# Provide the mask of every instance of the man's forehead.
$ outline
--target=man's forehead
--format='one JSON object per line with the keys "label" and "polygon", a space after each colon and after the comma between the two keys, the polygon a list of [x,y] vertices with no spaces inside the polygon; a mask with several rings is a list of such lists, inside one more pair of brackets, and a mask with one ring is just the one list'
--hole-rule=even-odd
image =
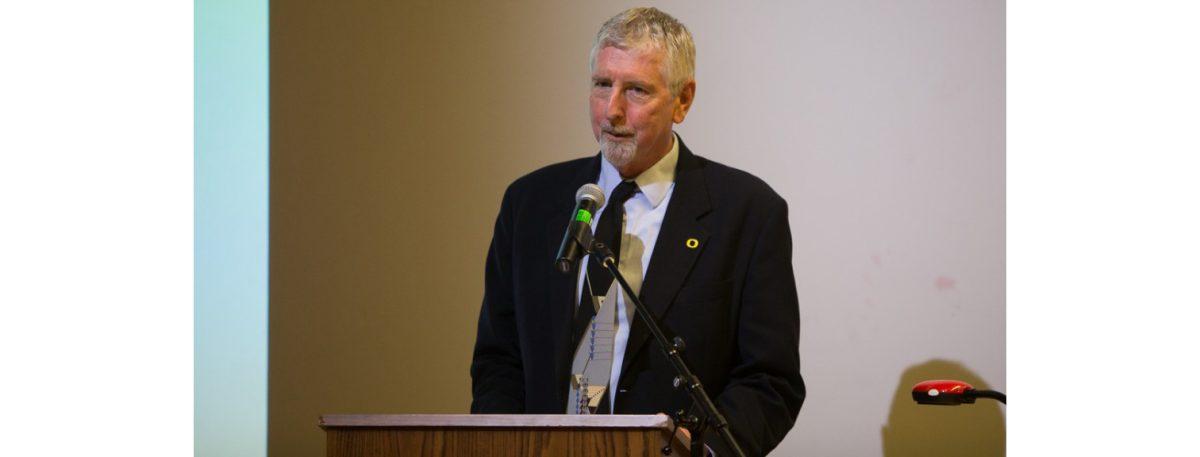
{"label": "man's forehead", "polygon": [[664,59],[666,54],[666,48],[659,43],[649,40],[623,44],[607,43],[601,46],[597,52],[597,56],[602,53],[615,50],[635,58],[647,58],[656,61],[660,61]]}
{"label": "man's forehead", "polygon": [[[656,70],[654,74],[660,78],[663,77],[661,65],[665,58],[665,52],[660,49],[651,47],[646,49],[626,49],[615,46],[606,46],[598,52],[596,62],[591,77],[611,77],[613,73],[628,74],[636,73],[636,70],[644,66]],[[632,66],[620,65],[622,64],[632,64]]]}

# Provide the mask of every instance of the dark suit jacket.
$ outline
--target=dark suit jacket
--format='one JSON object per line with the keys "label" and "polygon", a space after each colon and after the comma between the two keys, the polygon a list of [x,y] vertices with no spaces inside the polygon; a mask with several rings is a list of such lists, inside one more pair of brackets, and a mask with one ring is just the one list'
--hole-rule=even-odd
{"label": "dark suit jacket", "polygon": [[[668,337],[679,335],[687,342],[684,358],[728,419],[734,434],[748,455],[764,455],[776,446],[791,428],[806,394],[799,370],[799,311],[791,261],[792,248],[786,203],[767,184],[750,174],[696,156],[681,142],[674,189],[639,296],[660,320]],[[577,273],[563,274],[554,269],[555,256],[575,204],[574,194],[581,185],[598,180],[601,159],[598,155],[545,167],[515,181],[505,192],[487,259],[484,295],[471,371],[473,382],[472,413],[523,413],[562,414],[566,409],[570,362],[575,348],[570,339]],[[618,414],[671,413],[692,405],[687,392],[671,387],[675,373],[640,319],[633,319],[613,411]],[[723,441],[711,432],[706,439],[719,455],[729,456]],[[687,247],[689,237],[700,241],[697,248]]]}

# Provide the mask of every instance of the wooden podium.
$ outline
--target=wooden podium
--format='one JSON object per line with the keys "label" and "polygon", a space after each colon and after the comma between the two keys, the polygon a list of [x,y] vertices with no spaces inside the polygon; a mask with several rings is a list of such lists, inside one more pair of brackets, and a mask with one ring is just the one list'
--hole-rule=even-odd
{"label": "wooden podium", "polygon": [[673,422],[668,416],[661,415],[324,415],[320,417],[320,427],[325,430],[327,457],[457,456],[485,457],[568,456],[630,456],[663,457],[662,448],[672,439],[672,456],[689,456],[690,446],[680,430],[672,437]]}

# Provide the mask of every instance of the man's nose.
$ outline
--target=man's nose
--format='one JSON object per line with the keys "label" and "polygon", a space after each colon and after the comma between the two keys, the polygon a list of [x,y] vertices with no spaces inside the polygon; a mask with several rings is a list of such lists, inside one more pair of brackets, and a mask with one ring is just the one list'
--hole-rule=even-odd
{"label": "man's nose", "polygon": [[622,91],[618,90],[613,90],[608,101],[606,113],[608,122],[613,125],[619,125],[624,121],[625,102]]}

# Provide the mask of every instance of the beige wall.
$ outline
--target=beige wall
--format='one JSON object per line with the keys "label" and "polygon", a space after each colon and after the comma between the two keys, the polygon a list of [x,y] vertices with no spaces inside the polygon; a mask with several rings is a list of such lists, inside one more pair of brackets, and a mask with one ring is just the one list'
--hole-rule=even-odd
{"label": "beige wall", "polygon": [[[775,455],[904,455],[923,445],[927,455],[950,455],[919,431],[947,423],[992,451],[1003,447],[1003,410],[993,404],[951,409],[916,408],[902,395],[912,380],[944,373],[1000,389],[1005,387],[1004,334],[1004,4],[999,2],[869,0],[756,4],[656,3],[692,28],[698,47],[698,99],[690,117],[678,130],[695,152],[762,176],[790,202],[802,319],[802,367],[811,392],[795,429]],[[468,367],[481,291],[483,258],[501,193],[511,180],[542,165],[595,152],[586,117],[587,52],[595,29],[605,18],[630,5],[623,2],[323,2],[276,1],[271,4],[271,242],[269,442],[271,456],[317,456],[324,452],[316,418],[321,413],[465,412],[470,404]]]}

